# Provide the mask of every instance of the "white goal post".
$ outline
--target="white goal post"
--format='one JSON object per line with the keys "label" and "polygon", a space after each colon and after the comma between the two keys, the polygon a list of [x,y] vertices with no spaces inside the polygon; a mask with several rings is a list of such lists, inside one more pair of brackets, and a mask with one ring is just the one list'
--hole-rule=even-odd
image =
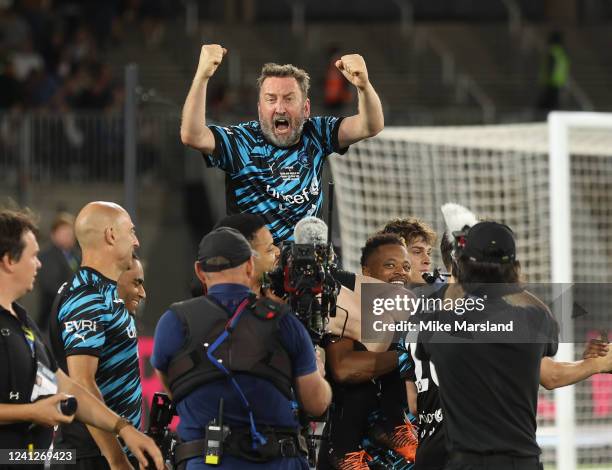
{"label": "white goal post", "polygon": [[[548,114],[549,142],[550,206],[551,283],[555,284],[568,284],[573,282],[572,249],[572,210],[570,189],[571,187],[570,128],[597,128],[608,129],[612,135],[612,113],[576,112],[556,112]],[[556,414],[556,426],[558,430],[558,441],[556,450],[557,470],[573,470],[577,469],[575,402],[575,387],[563,387],[555,390]],[[560,361],[573,361],[575,356],[573,341],[561,342],[556,358]],[[571,314],[566,317],[571,323]]]}
{"label": "white goal post", "polygon": [[[526,280],[531,283],[612,283],[612,114],[552,112],[548,123],[534,123],[482,126],[386,128],[378,137],[352,145],[346,155],[330,158],[338,213],[343,265],[346,269],[359,271],[360,249],[368,238],[383,227],[390,218],[416,216],[431,225],[439,235],[444,229],[440,206],[446,202],[457,202],[471,209],[476,215],[507,223],[516,234],[519,260]],[[543,450],[543,461],[562,470],[575,470],[577,463],[596,466],[584,468],[612,468],[612,392],[607,396],[612,386],[612,376],[605,376],[551,392],[541,389],[538,413],[538,440]],[[573,343],[561,343],[557,359],[576,360]],[[584,342],[589,332],[580,330],[576,342]],[[434,247],[436,265],[440,265],[438,249]]]}

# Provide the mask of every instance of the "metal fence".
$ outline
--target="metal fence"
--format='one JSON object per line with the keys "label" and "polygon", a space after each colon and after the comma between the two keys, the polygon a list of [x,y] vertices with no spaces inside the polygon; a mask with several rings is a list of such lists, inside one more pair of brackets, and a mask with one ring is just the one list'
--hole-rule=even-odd
{"label": "metal fence", "polygon": [[[122,113],[55,113],[0,113],[0,182],[5,192],[21,202],[26,201],[31,186],[41,183],[121,183],[124,177],[125,121]],[[167,178],[169,165],[176,164],[176,155],[183,151],[179,136],[179,116],[177,112],[141,111],[136,118],[137,174],[139,178]]]}

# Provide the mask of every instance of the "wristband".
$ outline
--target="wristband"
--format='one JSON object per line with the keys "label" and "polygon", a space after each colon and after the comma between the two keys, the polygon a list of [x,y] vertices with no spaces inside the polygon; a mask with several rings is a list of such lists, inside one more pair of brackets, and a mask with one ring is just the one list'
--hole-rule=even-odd
{"label": "wristband", "polygon": [[122,417],[119,417],[113,428],[113,433],[117,435],[119,435],[120,431],[127,426],[132,426],[132,423],[126,419]]}

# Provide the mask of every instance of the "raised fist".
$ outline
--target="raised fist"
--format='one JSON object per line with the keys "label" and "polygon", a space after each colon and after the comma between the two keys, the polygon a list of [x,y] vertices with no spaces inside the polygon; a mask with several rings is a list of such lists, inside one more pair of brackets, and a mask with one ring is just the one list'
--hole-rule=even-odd
{"label": "raised fist", "polygon": [[207,79],[211,77],[221,63],[225,54],[226,54],[228,50],[217,44],[211,45],[202,45],[198,68],[198,74],[203,78]]}
{"label": "raised fist", "polygon": [[597,358],[606,356],[609,350],[609,346],[607,342],[600,339],[591,339],[587,344],[584,352],[583,353],[583,359]]}
{"label": "raised fist", "polygon": [[369,84],[368,74],[365,62],[362,56],[358,54],[343,55],[339,60],[336,61],[335,65],[342,73],[349,82],[359,89],[365,88]]}

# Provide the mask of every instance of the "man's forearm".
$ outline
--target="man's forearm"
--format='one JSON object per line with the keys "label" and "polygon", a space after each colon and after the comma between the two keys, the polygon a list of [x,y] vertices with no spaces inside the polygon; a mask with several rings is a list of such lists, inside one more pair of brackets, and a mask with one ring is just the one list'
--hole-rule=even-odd
{"label": "man's forearm", "polygon": [[102,429],[112,430],[116,423],[118,416],[103,405],[103,398],[95,382],[80,380],[75,380],[71,385],[67,385],[63,391],[67,393],[72,394],[77,398],[78,404],[77,413],[76,417],[81,421],[87,424],[88,429],[101,452],[111,464],[124,459],[127,463],[127,458],[115,435],[111,432]]}
{"label": "man's forearm", "polygon": [[60,380],[60,389],[65,393],[76,396],[78,404],[76,418],[80,421],[88,425],[94,426],[99,429],[109,431],[113,429],[119,418],[117,414],[111,411],[103,402],[100,396],[96,396],[80,384],[71,379],[67,379],[62,383]]}
{"label": "man's forearm", "polygon": [[378,95],[371,84],[369,82],[368,85],[362,89],[358,89],[358,111],[362,121],[363,130],[366,135],[371,136],[378,134],[384,127],[384,116],[380,99]]}
{"label": "man's forearm", "polygon": [[574,384],[600,372],[600,364],[598,359],[587,359],[574,362],[557,362],[549,358],[544,358],[541,365],[540,382],[544,387],[550,390],[556,388]]}
{"label": "man's forearm", "polygon": [[324,403],[323,410],[320,414],[321,415],[323,414],[331,402],[332,398],[332,392],[330,384],[325,380],[323,380],[320,386],[319,394],[318,394],[321,398],[322,403]]}
{"label": "man's forearm", "polygon": [[181,134],[181,138],[184,144],[189,145],[195,145],[206,131],[206,96],[208,79],[203,77],[197,72],[191,86],[182,111]]}
{"label": "man's forearm", "polygon": [[418,393],[415,382],[409,381],[404,382],[406,386],[407,400],[408,404],[410,413],[416,416],[418,413],[417,401]]}
{"label": "man's forearm", "polygon": [[96,443],[100,449],[101,452],[111,466],[115,466],[118,462],[127,462],[127,457],[124,452],[115,435],[109,432],[97,428],[93,426],[87,425],[88,430]]}
{"label": "man's forearm", "polygon": [[30,421],[30,404],[0,404],[0,425],[10,424],[20,422],[26,422]]}
{"label": "man's forearm", "polygon": [[335,380],[342,383],[359,383],[376,378],[390,372],[398,367],[398,354],[394,351],[375,353],[367,351],[354,351],[345,354],[338,363],[330,363],[332,374]]}

